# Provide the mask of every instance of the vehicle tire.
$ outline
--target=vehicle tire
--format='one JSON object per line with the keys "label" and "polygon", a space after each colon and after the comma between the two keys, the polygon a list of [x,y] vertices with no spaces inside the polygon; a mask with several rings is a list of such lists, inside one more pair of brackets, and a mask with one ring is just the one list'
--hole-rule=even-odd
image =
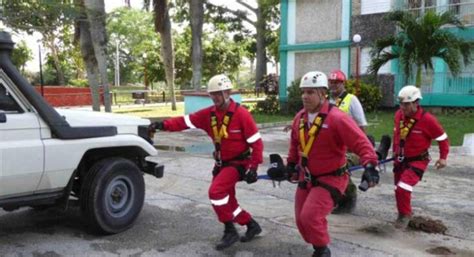
{"label": "vehicle tire", "polygon": [[85,177],[82,186],[80,200],[81,210],[90,228],[96,232],[103,234],[113,234],[121,232],[131,227],[141,211],[144,201],[145,188],[143,175],[139,169],[134,163],[127,159],[121,158],[107,158],[93,165]]}

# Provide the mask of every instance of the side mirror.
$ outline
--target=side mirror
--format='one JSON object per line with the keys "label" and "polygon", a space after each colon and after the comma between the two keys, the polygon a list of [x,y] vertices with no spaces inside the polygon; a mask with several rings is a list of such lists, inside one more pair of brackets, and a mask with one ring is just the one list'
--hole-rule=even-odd
{"label": "side mirror", "polygon": [[6,123],[7,120],[6,115],[5,113],[1,112],[0,115],[0,123]]}

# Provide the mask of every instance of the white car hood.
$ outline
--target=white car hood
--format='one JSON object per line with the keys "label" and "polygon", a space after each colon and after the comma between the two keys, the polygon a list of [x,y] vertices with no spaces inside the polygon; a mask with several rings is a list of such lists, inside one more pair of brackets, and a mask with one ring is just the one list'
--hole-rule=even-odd
{"label": "white car hood", "polygon": [[108,113],[88,111],[75,110],[65,109],[56,109],[60,115],[65,117],[66,121],[70,124],[71,127],[96,126],[116,126],[119,134],[126,133],[130,133],[137,134],[137,126],[142,125],[146,125],[151,124],[149,120],[138,117],[119,114]]}

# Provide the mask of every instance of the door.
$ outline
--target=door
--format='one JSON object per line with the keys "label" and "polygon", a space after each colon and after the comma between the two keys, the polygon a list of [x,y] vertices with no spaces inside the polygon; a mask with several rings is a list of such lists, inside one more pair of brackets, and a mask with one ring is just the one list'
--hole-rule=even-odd
{"label": "door", "polygon": [[25,100],[19,101],[21,98],[15,92],[14,88],[9,85],[10,81],[3,78],[4,74],[1,74],[0,79],[0,179],[0,199],[29,194],[34,192],[41,178],[44,168],[44,149],[40,134],[40,128],[37,114],[25,108]]}

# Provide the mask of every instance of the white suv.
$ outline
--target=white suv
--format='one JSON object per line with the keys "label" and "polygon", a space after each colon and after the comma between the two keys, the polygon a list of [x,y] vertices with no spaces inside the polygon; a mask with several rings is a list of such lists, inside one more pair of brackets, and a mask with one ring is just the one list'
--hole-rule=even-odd
{"label": "white suv", "polygon": [[98,232],[110,234],[120,232],[131,227],[138,216],[143,206],[145,190],[143,172],[159,177],[163,176],[163,166],[145,159],[149,156],[155,156],[157,152],[150,142],[147,132],[148,120],[135,117],[84,111],[56,110],[49,105],[20,74],[11,62],[10,55],[13,45],[9,33],[0,32],[0,207],[8,211],[25,206],[40,208],[58,205],[66,207],[69,200],[74,198],[79,200],[81,209],[90,228]]}

